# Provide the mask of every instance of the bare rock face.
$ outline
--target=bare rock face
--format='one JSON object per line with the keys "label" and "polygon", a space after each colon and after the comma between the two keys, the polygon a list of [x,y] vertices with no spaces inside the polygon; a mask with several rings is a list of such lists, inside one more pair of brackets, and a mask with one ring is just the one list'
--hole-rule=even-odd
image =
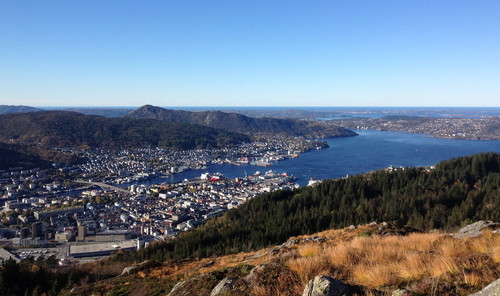
{"label": "bare rock face", "polygon": [[352,294],[349,287],[340,281],[332,278],[328,276],[315,276],[314,280],[310,280],[304,291],[302,296],[347,296]]}
{"label": "bare rock face", "polygon": [[180,289],[183,285],[185,282],[186,281],[181,281],[177,283],[176,284],[172,289],[167,296],[177,295],[176,294],[176,292],[180,290]]}
{"label": "bare rock face", "polygon": [[394,290],[391,294],[391,296],[405,296],[414,295],[411,292],[405,289],[396,289],[398,290]]}
{"label": "bare rock face", "polygon": [[229,278],[225,278],[219,282],[213,289],[210,294],[210,296],[216,296],[221,295],[225,292],[232,290],[234,286],[234,284],[236,280],[234,279]]}
{"label": "bare rock face", "polygon": [[483,230],[486,229],[490,229],[494,230],[498,228],[500,228],[500,224],[490,221],[479,221],[472,224],[470,224],[466,226],[461,229],[456,233],[453,236],[456,238],[470,238],[480,236]]}
{"label": "bare rock face", "polygon": [[500,279],[497,279],[497,280],[491,283],[486,287],[482,290],[469,296],[500,296]]}

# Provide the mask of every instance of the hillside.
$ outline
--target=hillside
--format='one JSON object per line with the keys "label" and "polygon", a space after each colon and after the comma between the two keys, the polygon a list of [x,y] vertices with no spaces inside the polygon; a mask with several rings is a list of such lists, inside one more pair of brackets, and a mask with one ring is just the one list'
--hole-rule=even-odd
{"label": "hillside", "polygon": [[331,289],[344,290],[342,294],[323,294],[317,292],[327,290],[325,283],[316,286],[317,295],[468,295],[479,290],[498,278],[500,263],[500,235],[491,231],[499,227],[498,223],[477,222],[473,226],[490,224],[475,236],[457,237],[441,232],[423,233],[411,228],[401,228],[389,222],[366,224],[291,238],[282,244],[253,252],[217,257],[160,263],[148,262],[119,277],[99,282],[93,285],[75,288],[74,292],[84,296],[93,293],[121,293],[125,295],[150,295],[154,293],[171,296],[194,295],[201,296],[218,295],[223,296],[306,295],[307,286],[317,277],[330,277]]}
{"label": "hillside", "polygon": [[98,116],[89,116],[73,112],[59,111],[41,111],[43,112],[15,113],[0,116],[0,141],[22,145],[35,145],[47,148],[64,147],[97,147],[106,148],[154,146],[161,146],[176,149],[184,149],[222,147],[244,142],[250,140],[247,136],[203,126],[183,123],[176,123],[142,119],[118,118],[109,118]]}
{"label": "hillside", "polygon": [[28,106],[16,105],[0,105],[0,115],[9,113],[13,113],[17,112],[22,113],[38,111],[42,111],[42,109],[32,107]]}
{"label": "hillside", "polygon": [[204,225],[192,231],[181,234],[174,240],[152,246],[133,255],[136,261],[151,259],[162,261],[173,259],[204,257],[250,251],[271,245],[283,243],[288,237],[376,221],[393,221],[400,225],[406,225],[424,230],[439,229],[451,229],[461,225],[464,221],[485,220],[500,221],[500,154],[488,153],[454,159],[442,162],[432,170],[424,168],[409,168],[390,171],[383,170],[364,175],[359,175],[344,179],[322,181],[318,186],[302,188],[294,191],[278,191],[258,196],[236,209],[229,210],[224,216],[209,221]]}
{"label": "hillside", "polygon": [[127,114],[125,118],[146,118],[172,122],[180,122],[198,124],[226,130],[230,131],[250,134],[261,133],[284,134],[294,136],[302,136],[312,138],[318,138],[341,137],[354,136],[357,134],[346,129],[331,125],[328,125],[316,122],[301,121],[292,119],[264,118],[255,118],[235,113],[227,113],[219,111],[213,111],[193,112],[178,110],[171,110],[149,105],[145,105]]}
{"label": "hillside", "polygon": [[[72,267],[55,268],[54,260],[23,261],[20,265],[8,260],[0,270],[0,291],[5,295],[34,295],[47,291],[47,295],[86,295],[105,296],[109,295],[134,296],[158,295],[171,296],[289,296],[312,295],[305,292],[308,286],[321,279],[333,284],[331,289],[344,289],[344,294],[311,294],[316,295],[440,295],[444,296],[467,295],[480,290],[500,276],[500,236],[498,223],[479,221],[453,234],[434,231],[426,233],[407,227],[399,227],[395,224],[386,222],[365,224],[289,238],[285,243],[251,252],[207,258],[161,262],[147,261],[131,265],[115,260],[127,253],[119,253],[116,257]],[[317,285],[318,291],[325,291],[328,285]]]}
{"label": "hillside", "polygon": [[67,164],[74,164],[82,161],[79,157],[63,151],[51,150],[36,146],[30,146],[0,143],[0,170],[6,170],[10,168],[21,167],[24,169],[39,168],[45,168],[52,167],[52,163]]}
{"label": "hillside", "polygon": [[5,170],[14,167],[32,168],[39,167],[48,167],[50,164],[50,162],[41,158],[40,156],[35,153],[31,153],[20,147],[3,143],[0,143],[0,170]]}

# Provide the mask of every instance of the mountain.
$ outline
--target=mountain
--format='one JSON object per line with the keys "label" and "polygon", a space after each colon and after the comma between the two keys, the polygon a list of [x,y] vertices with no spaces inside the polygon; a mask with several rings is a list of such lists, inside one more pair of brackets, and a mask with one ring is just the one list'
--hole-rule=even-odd
{"label": "mountain", "polygon": [[255,118],[235,113],[227,113],[219,111],[206,111],[194,112],[178,110],[171,110],[149,105],[145,105],[125,115],[126,118],[146,118],[172,122],[180,122],[198,124],[240,133],[252,134],[256,133],[279,134],[284,134],[294,136],[300,136],[312,138],[318,138],[341,137],[354,136],[357,134],[341,127],[310,121],[303,121],[291,119],[265,118]]}
{"label": "mountain", "polygon": [[250,140],[248,136],[199,125],[143,119],[117,118],[109,118],[98,116],[85,115],[73,112],[61,111],[40,111],[42,112],[19,113],[13,113],[0,116],[0,142],[24,145],[35,145],[46,148],[67,147],[94,147],[109,148],[155,146],[161,146],[176,149],[211,148],[229,146]]}
{"label": "mountain", "polygon": [[22,113],[38,111],[42,111],[42,109],[34,108],[34,107],[18,105],[19,106],[11,105],[0,105],[0,115],[4,114],[17,112]]}

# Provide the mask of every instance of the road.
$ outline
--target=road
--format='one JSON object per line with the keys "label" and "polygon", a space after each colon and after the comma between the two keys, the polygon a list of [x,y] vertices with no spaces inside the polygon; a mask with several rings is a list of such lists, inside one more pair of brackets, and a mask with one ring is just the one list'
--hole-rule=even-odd
{"label": "road", "polygon": [[79,179],[77,180],[75,180],[75,182],[85,184],[97,186],[102,188],[103,189],[109,189],[113,190],[117,192],[120,192],[131,195],[132,193],[128,190],[118,187],[104,183],[98,182],[91,182]]}

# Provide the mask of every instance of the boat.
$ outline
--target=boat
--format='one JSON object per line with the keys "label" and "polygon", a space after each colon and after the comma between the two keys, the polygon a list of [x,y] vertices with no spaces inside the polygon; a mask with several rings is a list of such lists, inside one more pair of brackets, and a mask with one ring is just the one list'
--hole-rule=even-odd
{"label": "boat", "polygon": [[249,164],[249,162],[248,158],[240,158],[242,159],[238,159],[236,162],[240,164]]}
{"label": "boat", "polygon": [[269,162],[265,161],[254,161],[249,163],[252,165],[261,166],[271,166],[271,164]]}

